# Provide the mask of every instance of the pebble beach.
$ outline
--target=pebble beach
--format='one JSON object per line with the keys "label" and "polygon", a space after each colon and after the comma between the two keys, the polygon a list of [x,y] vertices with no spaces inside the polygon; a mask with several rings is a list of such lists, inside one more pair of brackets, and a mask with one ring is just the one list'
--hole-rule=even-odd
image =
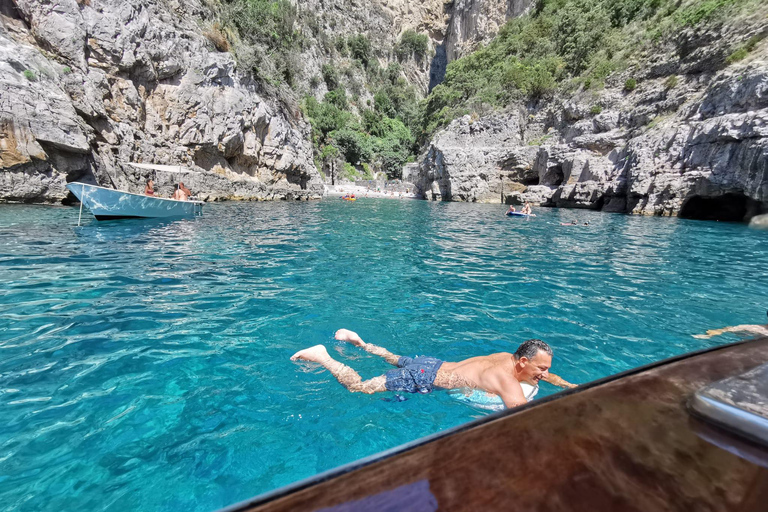
{"label": "pebble beach", "polygon": [[326,185],[324,196],[329,197],[342,197],[348,194],[354,194],[356,198],[375,198],[398,199],[418,199],[417,195],[413,193],[413,189],[407,188],[408,192],[389,191],[385,190],[379,190],[351,184],[345,185]]}

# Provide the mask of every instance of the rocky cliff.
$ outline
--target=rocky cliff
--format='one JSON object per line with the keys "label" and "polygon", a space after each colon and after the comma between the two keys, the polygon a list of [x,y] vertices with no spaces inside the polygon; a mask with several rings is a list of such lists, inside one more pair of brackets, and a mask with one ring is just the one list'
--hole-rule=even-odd
{"label": "rocky cliff", "polygon": [[449,62],[457,59],[473,51],[481,44],[486,43],[492,39],[507,20],[524,14],[533,4],[535,0],[455,0],[450,11],[450,17],[446,31],[445,44],[446,56]]}
{"label": "rocky cliff", "polygon": [[[298,15],[295,27],[305,41],[291,57],[300,68],[290,94],[276,95],[274,89],[243,71],[235,46],[217,45],[214,27],[219,3],[209,0],[4,0],[0,10],[0,201],[61,202],[71,199],[63,185],[76,179],[139,192],[148,173],[125,166],[126,161],[179,165],[192,169],[182,180],[205,200],[319,198],[324,188],[314,164],[309,126],[302,120],[295,98],[308,93],[322,99],[328,89],[320,76],[323,65],[331,63],[343,76],[353,109],[371,103],[373,93],[365,79],[371,71],[337,50],[338,39],[365,33],[380,70],[399,60],[402,74],[424,93],[441,79],[447,62],[466,54],[494,36],[505,20],[530,10],[533,0],[370,0],[311,0],[294,2]],[[604,88],[557,93],[555,97],[511,104],[504,111],[487,116],[465,116],[434,136],[414,174],[419,191],[429,199],[515,203],[530,200],[545,205],[649,214],[705,217],[715,210],[719,218],[747,218],[768,209],[767,143],[765,127],[768,120],[766,17],[758,14],[748,23],[720,26],[718,31],[685,28],[664,52],[649,55],[608,78]],[[430,36],[429,51],[425,58],[399,59],[393,50],[406,29]],[[751,38],[760,41],[745,60],[726,64],[728,54]],[[159,190],[169,192],[175,177],[157,174]],[[637,88],[623,85],[628,77],[637,79]]]}
{"label": "rocky cliff", "polygon": [[[417,175],[417,190],[428,199],[519,204],[526,201],[548,206],[583,208],[616,212],[741,221],[768,210],[768,39],[768,24],[764,15],[737,26],[724,26],[716,33],[684,29],[666,54],[653,55],[628,71],[609,78],[604,90],[559,94],[551,100],[513,104],[505,112],[483,117],[464,116],[436,135],[422,157]],[[733,48],[749,40],[761,40],[745,60],[729,64],[727,57]],[[630,90],[624,85],[628,76],[638,76],[637,87]]]}
{"label": "rocky cliff", "polygon": [[[366,70],[335,49],[337,38],[365,34],[372,43],[374,55],[382,69],[399,60],[404,76],[426,94],[429,84],[444,71],[446,62],[492,37],[505,19],[529,7],[531,0],[488,1],[334,0],[296,1],[296,28],[305,41],[286,66],[296,71],[292,91],[278,100],[272,90],[243,70],[235,36],[215,29],[219,4],[209,0],[60,0],[5,0],[0,8],[0,201],[61,202],[71,199],[63,185],[75,179],[138,192],[149,175],[124,165],[129,161],[185,166],[193,170],[182,178],[202,199],[259,199],[320,197],[323,186],[313,162],[309,131],[296,106],[298,96],[309,93],[321,99],[328,90],[320,77],[322,65],[330,63],[346,75],[345,86],[360,105],[373,100],[366,85]],[[393,51],[406,29],[430,36],[430,48],[425,58],[398,60]],[[176,177],[157,174],[156,180],[161,190],[169,191]]]}
{"label": "rocky cliff", "polygon": [[401,35],[408,30],[428,35],[431,42],[429,56],[422,59],[400,61],[404,76],[424,93],[427,91],[433,48],[442,43],[450,16],[450,5],[443,0],[308,0],[296,1],[299,16],[303,18],[302,29],[306,38],[313,43],[304,47],[299,58],[301,70],[299,80],[301,89],[309,91],[319,99],[329,90],[323,82],[312,84],[313,77],[320,77],[322,65],[330,63],[349,77],[348,92],[365,100],[372,99],[372,93],[364,87],[366,80],[366,70],[354,67],[354,60],[349,54],[342,54],[333,46],[339,38],[365,34],[371,42],[372,52],[379,67],[386,68],[389,63],[398,61],[394,49]]}
{"label": "rocky cliff", "polygon": [[534,0],[456,0],[446,4],[446,27],[438,36],[432,36],[435,50],[431,65],[429,81],[430,89],[442,82],[448,63],[470,53],[493,38],[504,24],[508,20],[522,15],[532,7]]}
{"label": "rocky cliff", "polygon": [[[300,120],[298,111],[265,96],[256,82],[240,72],[231,54],[217,51],[203,32],[210,10],[198,1],[156,0],[14,0],[1,2],[0,21],[0,201],[59,202],[67,200],[66,182],[80,180],[132,191],[142,190],[146,173],[126,166],[126,161],[188,166],[192,171],[181,178],[202,199],[297,199],[321,197],[324,188],[313,162],[308,126]],[[175,177],[158,173],[156,181],[161,192],[170,192]]]}
{"label": "rocky cliff", "polygon": [[[391,62],[397,60],[392,51],[403,32],[409,30],[428,35],[430,40],[429,58],[413,62],[402,62],[405,76],[424,92],[442,79],[447,63],[467,54],[493,38],[504,23],[511,18],[521,15],[533,5],[533,0],[368,0],[307,0],[295,2],[301,13],[312,13],[313,30],[305,30],[306,36],[315,42],[302,53],[303,85],[309,90],[309,79],[320,72],[321,64],[337,60],[349,64],[334,54],[332,47],[324,38],[364,34],[371,38],[380,67],[385,67]],[[328,91],[321,86],[314,91],[318,97]]]}

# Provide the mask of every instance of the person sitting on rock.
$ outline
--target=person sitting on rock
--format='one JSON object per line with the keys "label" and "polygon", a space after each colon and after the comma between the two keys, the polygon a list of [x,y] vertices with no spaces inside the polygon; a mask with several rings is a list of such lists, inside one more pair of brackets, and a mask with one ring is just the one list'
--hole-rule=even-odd
{"label": "person sitting on rock", "polygon": [[318,363],[330,371],[337,380],[351,392],[360,392],[368,394],[389,391],[415,393],[428,393],[435,389],[475,389],[499,396],[508,408],[525,404],[536,393],[524,393],[521,383],[525,383],[537,389],[540,379],[560,387],[572,388],[577,386],[549,372],[552,361],[552,349],[543,341],[536,339],[527,340],[518,347],[514,354],[505,352],[471,358],[456,362],[445,362],[433,357],[404,357],[396,355],[381,347],[363,342],[359,335],[347,329],[340,329],[335,334],[335,339],[351,343],[397,367],[380,376],[363,381],[361,377],[355,370],[332,358],[322,344],[299,351],[290,358],[294,361],[300,360]]}

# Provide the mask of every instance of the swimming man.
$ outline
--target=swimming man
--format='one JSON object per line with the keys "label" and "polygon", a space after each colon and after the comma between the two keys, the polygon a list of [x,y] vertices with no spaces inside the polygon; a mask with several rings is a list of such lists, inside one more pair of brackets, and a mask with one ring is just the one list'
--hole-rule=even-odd
{"label": "swimming man", "polygon": [[356,371],[331,357],[322,344],[295,353],[290,360],[303,360],[319,363],[331,372],[338,381],[350,391],[371,394],[379,392],[392,391],[415,393],[430,393],[434,388],[451,389],[467,388],[480,390],[499,396],[508,408],[524,404],[536,393],[524,394],[521,382],[537,388],[540,379],[561,387],[577,387],[548,371],[552,361],[552,350],[545,342],[535,339],[528,340],[519,346],[514,354],[500,353],[470,358],[457,362],[446,362],[430,357],[409,358],[396,355],[381,347],[364,342],[357,333],[341,328],[335,335],[336,340],[348,342],[372,354],[382,357],[389,363],[397,367],[380,376],[364,381]]}

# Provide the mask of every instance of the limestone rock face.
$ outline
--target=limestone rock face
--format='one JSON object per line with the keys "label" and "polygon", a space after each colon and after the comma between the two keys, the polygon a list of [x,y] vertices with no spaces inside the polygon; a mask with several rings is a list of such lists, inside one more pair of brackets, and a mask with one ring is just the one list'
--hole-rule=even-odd
{"label": "limestone rock face", "polygon": [[453,61],[475,50],[480,45],[489,42],[497,33],[507,20],[519,16],[528,10],[534,4],[533,0],[454,0],[451,12],[451,16],[447,31],[445,42],[446,55],[449,61]]}
{"label": "limestone rock face", "polygon": [[[313,162],[308,128],[295,109],[264,98],[255,82],[239,72],[231,54],[216,52],[196,22],[209,14],[200,1],[101,0],[97,2],[29,0],[14,0],[14,5],[0,9],[0,201],[60,202],[69,197],[64,184],[78,179],[130,191],[142,191],[144,181],[151,173],[126,166],[127,161],[186,166],[193,171],[180,178],[202,199],[319,199],[324,188]],[[157,173],[156,180],[161,193],[170,191],[178,176]]]}
{"label": "limestone rock face", "polygon": [[[365,88],[365,71],[355,64],[353,57],[339,55],[332,47],[336,38],[347,38],[364,34],[370,40],[374,57],[381,68],[386,68],[395,61],[401,66],[403,75],[423,93],[427,93],[430,77],[430,68],[435,47],[442,44],[450,14],[444,0],[291,0],[296,6],[300,14],[312,19],[318,30],[305,31],[303,35],[312,43],[304,47],[298,58],[301,70],[297,80],[301,87],[309,91],[320,101],[328,90],[326,84],[320,79],[322,66],[328,64],[347,73],[350,92],[359,96],[363,103],[374,98],[371,92]],[[428,35],[430,48],[426,57],[398,59],[393,50],[406,29]]]}
{"label": "limestone rock face", "polygon": [[[428,199],[494,202],[517,204],[527,201],[549,206],[583,208],[640,214],[744,220],[768,211],[768,41],[763,41],[746,60],[715,71],[678,76],[673,82],[650,66],[634,92],[622,91],[623,75],[599,92],[583,92],[534,105],[522,105],[506,113],[473,120],[468,116],[454,121],[435,136],[423,156],[415,179],[417,192]],[[675,70],[704,67],[693,62],[677,63]],[[707,62],[715,48],[708,53],[700,51],[698,58]]]}
{"label": "limestone rock face", "polygon": [[[305,31],[304,36],[314,43],[302,50],[300,57],[302,72],[297,81],[320,100],[327,91],[324,83],[317,84],[322,65],[329,63],[352,75],[351,80],[360,84],[355,93],[364,101],[372,98],[362,85],[364,81],[363,72],[354,70],[352,59],[335,55],[326,39],[330,33],[335,37],[348,37],[365,33],[371,41],[379,66],[383,68],[394,62],[399,62],[406,78],[424,93],[443,79],[447,63],[466,54],[492,39],[506,21],[527,11],[533,4],[533,0],[457,0],[453,2],[442,0],[292,0],[299,12],[312,17],[319,30]],[[430,46],[427,57],[416,59],[398,59],[392,51],[406,29],[429,36]]]}
{"label": "limestone rock face", "polygon": [[417,186],[427,198],[434,199],[480,202],[498,202],[502,195],[521,190],[520,184],[534,177],[532,162],[536,154],[536,149],[522,145],[522,131],[520,116],[499,115],[473,121],[468,115],[453,122],[450,128],[439,133],[432,142],[417,176]]}

